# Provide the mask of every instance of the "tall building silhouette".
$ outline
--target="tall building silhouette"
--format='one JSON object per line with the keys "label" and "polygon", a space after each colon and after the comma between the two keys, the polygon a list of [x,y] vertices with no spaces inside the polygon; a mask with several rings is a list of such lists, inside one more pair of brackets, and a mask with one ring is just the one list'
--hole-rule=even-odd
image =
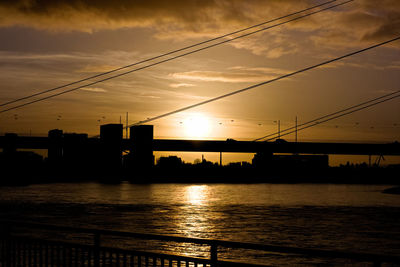
{"label": "tall building silhouette", "polygon": [[48,157],[49,163],[53,165],[57,165],[61,164],[63,156],[63,131],[58,129],[53,129],[48,132],[48,140],[49,144],[48,149]]}
{"label": "tall building silhouette", "polygon": [[100,157],[101,167],[104,172],[108,175],[113,174],[120,174],[122,165],[122,146],[123,128],[123,124],[106,124],[100,126],[100,141],[101,145],[100,150]]}
{"label": "tall building silhouette", "polygon": [[15,154],[17,150],[17,145],[18,135],[14,133],[6,133],[5,135],[5,139],[3,151],[5,154],[10,155]]}
{"label": "tall building silhouette", "polygon": [[68,174],[74,174],[74,178],[77,179],[81,176],[88,172],[87,163],[87,159],[89,151],[87,144],[88,144],[88,134],[70,133],[64,133],[63,138],[63,168],[62,173],[63,175]]}
{"label": "tall building silhouette", "polygon": [[153,135],[154,129],[153,125],[139,125],[130,127],[130,139],[132,146],[130,151],[129,162],[129,166],[132,170],[134,172],[146,173],[154,166],[153,143]]}

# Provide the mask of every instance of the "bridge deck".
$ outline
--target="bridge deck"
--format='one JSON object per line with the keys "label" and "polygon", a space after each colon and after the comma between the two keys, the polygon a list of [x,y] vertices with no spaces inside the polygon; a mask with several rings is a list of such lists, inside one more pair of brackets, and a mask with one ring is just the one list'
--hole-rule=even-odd
{"label": "bridge deck", "polygon": [[400,155],[400,143],[382,144],[369,144],[347,143],[326,143],[304,142],[265,142],[243,141],[215,141],[179,140],[168,140],[156,139],[154,142],[154,151],[192,151],[215,152],[230,152],[253,153],[264,151],[274,153],[292,153],[315,154],[338,154],[361,155]]}
{"label": "bridge deck", "polygon": [[[263,151],[274,153],[290,153],[313,154],[331,154],[354,155],[400,155],[400,143],[396,142],[384,144],[358,143],[329,143],[307,142],[288,142],[284,141],[278,142],[268,142],[238,141],[230,140],[226,141],[216,140],[181,140],[159,139],[153,139],[153,151],[182,151],[217,152],[257,153]],[[49,145],[49,141],[47,137],[27,137],[19,136],[12,140],[16,148],[23,149],[48,149]],[[132,141],[128,139],[122,139],[122,149],[125,150],[132,148]],[[91,146],[96,146],[100,145],[100,139],[94,138],[88,138],[87,143]],[[10,141],[4,136],[0,136],[0,148],[10,145]]]}

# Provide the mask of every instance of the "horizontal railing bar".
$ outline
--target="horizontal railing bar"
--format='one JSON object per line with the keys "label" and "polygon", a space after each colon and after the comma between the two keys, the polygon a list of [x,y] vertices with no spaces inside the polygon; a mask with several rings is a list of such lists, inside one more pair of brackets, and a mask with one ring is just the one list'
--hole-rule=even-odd
{"label": "horizontal railing bar", "polygon": [[139,256],[147,256],[150,258],[164,259],[177,260],[184,261],[195,262],[203,264],[211,264],[211,260],[202,258],[192,257],[182,256],[173,254],[169,254],[150,252],[135,250],[127,250],[118,248],[106,247],[99,247],[100,251],[115,252],[121,253],[126,253],[130,255]]}
{"label": "horizontal railing bar", "polygon": [[[5,222],[5,224],[9,224],[11,226],[21,225],[22,226],[27,226],[38,229],[53,230],[60,230],[69,231],[77,233],[97,234],[110,236],[114,236],[131,237],[141,239],[153,240],[172,241],[186,243],[192,243],[209,245],[216,241],[216,240],[203,239],[195,238],[162,235],[141,233],[136,233],[121,231],[110,230],[98,229],[80,228],[67,226],[51,225],[26,222],[10,221],[12,222]],[[0,220],[0,224],[4,224],[4,221]]]}
{"label": "horizontal railing bar", "polygon": [[95,246],[70,242],[42,239],[27,237],[16,236],[12,236],[12,240],[16,240],[20,242],[31,243],[39,243],[44,245],[59,246],[63,246],[67,248],[77,248],[81,249],[82,248],[87,250],[95,248],[93,247]]}
{"label": "horizontal railing bar", "polygon": [[341,258],[351,259],[365,261],[372,261],[400,263],[400,256],[376,254],[339,251],[334,251],[317,249],[303,248],[284,246],[258,244],[230,241],[216,240],[185,237],[160,235],[154,234],[136,233],[121,231],[94,229],[81,228],[66,226],[51,225],[28,222],[8,221],[0,220],[0,224],[6,224],[12,226],[20,225],[39,229],[65,231],[71,231],[77,233],[97,234],[107,236],[114,236],[129,237],[141,239],[167,241],[174,242],[189,243],[222,247],[231,248],[257,250],[272,252],[307,255],[316,257]]}
{"label": "horizontal railing bar", "polygon": [[291,254],[297,254],[328,258],[343,258],[360,260],[373,261],[381,261],[400,262],[400,257],[391,255],[374,254],[364,253],[350,252],[340,251],[336,251],[317,249],[302,248],[294,247],[282,246],[270,245],[258,244],[246,243],[230,241],[224,241],[220,240],[216,242],[218,246],[234,248],[239,248],[255,250],[260,250],[270,252],[275,252]]}
{"label": "horizontal railing bar", "polygon": [[[167,254],[136,250],[130,250],[112,247],[101,246],[97,248],[102,252],[103,251],[113,253],[121,253],[121,254],[125,253],[130,255],[139,256],[145,256],[159,258],[178,260],[184,261],[195,262],[203,264],[211,264],[211,260],[202,258],[182,256],[173,254]],[[29,243],[38,243],[45,244],[53,246],[63,246],[66,248],[75,248],[87,250],[93,250],[96,248],[91,245],[87,245],[70,242],[50,240],[45,240],[36,238],[13,236],[13,240],[16,240]]]}

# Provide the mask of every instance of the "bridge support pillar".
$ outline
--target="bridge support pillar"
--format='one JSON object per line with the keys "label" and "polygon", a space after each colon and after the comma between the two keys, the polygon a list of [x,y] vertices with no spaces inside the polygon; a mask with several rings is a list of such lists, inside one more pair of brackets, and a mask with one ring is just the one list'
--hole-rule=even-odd
{"label": "bridge support pillar", "polygon": [[109,175],[120,174],[122,165],[122,147],[123,125],[121,124],[108,124],[100,126],[101,153],[101,159],[102,167],[104,172],[103,174]]}
{"label": "bridge support pillar", "polygon": [[217,267],[218,265],[218,245],[214,243],[212,243],[211,246],[210,256],[212,264],[211,266],[213,267]]}
{"label": "bridge support pillar", "polygon": [[5,136],[4,153],[8,155],[16,154],[17,144],[18,135],[14,133],[6,133]]}
{"label": "bridge support pillar", "polygon": [[63,156],[63,131],[58,129],[53,129],[48,132],[48,159],[51,164],[60,167]]}
{"label": "bridge support pillar", "polygon": [[154,166],[153,143],[153,135],[154,129],[153,125],[139,125],[130,127],[130,137],[131,145],[129,159],[129,167],[135,176],[138,174],[143,175],[147,175]]}

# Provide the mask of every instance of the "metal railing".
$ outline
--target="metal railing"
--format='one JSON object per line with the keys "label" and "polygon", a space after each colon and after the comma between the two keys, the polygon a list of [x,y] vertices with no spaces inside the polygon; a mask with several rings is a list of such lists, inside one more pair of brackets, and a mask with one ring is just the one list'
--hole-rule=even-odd
{"label": "metal railing", "polygon": [[[369,262],[376,266],[380,266],[384,262],[400,264],[400,257],[396,256],[323,250],[247,243],[227,241],[148,234],[106,230],[90,229],[62,226],[48,225],[33,223],[0,221],[0,267],[78,267],[103,267],[107,266],[118,267],[168,266],[173,267],[213,267],[236,266],[241,267],[246,266],[253,267],[265,265],[228,261],[219,259],[220,250],[235,249],[241,249],[259,251],[269,253],[294,254],[308,257],[334,259],[345,259],[360,262]],[[182,255],[186,254],[181,250],[181,255],[164,253],[161,242],[172,242],[178,244],[194,244],[208,247],[208,256],[202,258]],[[104,245],[111,238],[126,238],[130,240],[142,240],[142,249],[124,248]],[[143,247],[148,246],[143,240],[152,240],[157,248],[155,252]],[[48,232],[59,233],[66,233],[70,240],[64,236],[49,239]],[[80,234],[85,237],[76,242],[71,234]],[[43,232],[37,233],[38,230],[47,232],[47,237]]]}

